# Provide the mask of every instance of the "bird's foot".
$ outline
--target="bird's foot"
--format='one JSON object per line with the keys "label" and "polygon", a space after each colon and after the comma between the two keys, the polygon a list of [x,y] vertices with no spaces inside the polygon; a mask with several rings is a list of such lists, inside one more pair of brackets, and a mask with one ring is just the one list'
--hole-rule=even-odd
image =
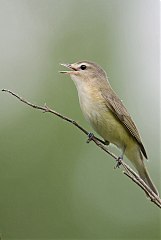
{"label": "bird's foot", "polygon": [[94,138],[103,144],[107,146],[110,144],[109,141],[106,140],[104,141],[94,136],[94,134],[90,132],[89,134],[88,132],[88,136],[87,143],[88,143]]}
{"label": "bird's foot", "polygon": [[94,134],[90,132],[88,134],[88,138],[86,142],[86,143],[90,143],[91,139],[92,140],[94,136]]}
{"label": "bird's foot", "polygon": [[115,168],[114,166],[114,169],[120,168],[120,166],[122,163],[123,157],[121,156],[119,157],[118,158],[116,161],[117,161]]}

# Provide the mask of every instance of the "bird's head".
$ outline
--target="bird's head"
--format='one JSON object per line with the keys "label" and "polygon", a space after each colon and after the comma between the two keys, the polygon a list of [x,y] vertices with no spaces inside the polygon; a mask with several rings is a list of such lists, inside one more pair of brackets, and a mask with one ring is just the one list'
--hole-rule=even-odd
{"label": "bird's head", "polygon": [[91,79],[106,79],[106,74],[104,70],[99,66],[95,63],[87,61],[82,61],[71,64],[60,64],[63,66],[68,68],[70,70],[64,71],[60,71],[60,72],[65,74],[69,74],[74,82],[80,81],[84,82],[88,82],[93,80]]}

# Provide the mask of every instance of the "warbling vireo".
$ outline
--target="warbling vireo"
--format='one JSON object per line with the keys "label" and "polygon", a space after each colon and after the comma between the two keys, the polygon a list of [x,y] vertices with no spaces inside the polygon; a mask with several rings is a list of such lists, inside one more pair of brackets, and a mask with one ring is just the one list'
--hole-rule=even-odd
{"label": "warbling vireo", "polygon": [[80,105],[83,113],[88,122],[89,122],[95,131],[104,139],[106,143],[111,143],[115,145],[122,150],[122,154],[120,158],[125,154],[129,160],[130,160],[137,170],[140,176],[149,187],[158,195],[158,192],[152,181],[144,164],[143,157],[148,158],[139,133],[132,119],[127,110],[124,106],[122,102],[113,90],[109,82],[106,74],[104,70],[99,66],[95,63],[87,61],[83,61],[70,64],[60,64],[70,69],[69,71],[61,71],[61,73],[69,74],[76,86],[78,93]]}

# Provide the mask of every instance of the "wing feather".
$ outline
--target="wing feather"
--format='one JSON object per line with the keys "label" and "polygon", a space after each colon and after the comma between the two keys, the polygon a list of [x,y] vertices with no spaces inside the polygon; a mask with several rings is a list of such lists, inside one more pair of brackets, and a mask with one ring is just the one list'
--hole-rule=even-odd
{"label": "wing feather", "polygon": [[146,159],[147,157],[147,155],[144,147],[142,143],[141,138],[138,131],[136,126],[127,110],[120,99],[118,97],[112,89],[111,89],[112,91],[110,95],[108,90],[108,96],[107,94],[107,90],[102,90],[102,95],[106,101],[106,105],[120,121],[126,128],[129,132],[135,139],[138,143],[142,152]]}

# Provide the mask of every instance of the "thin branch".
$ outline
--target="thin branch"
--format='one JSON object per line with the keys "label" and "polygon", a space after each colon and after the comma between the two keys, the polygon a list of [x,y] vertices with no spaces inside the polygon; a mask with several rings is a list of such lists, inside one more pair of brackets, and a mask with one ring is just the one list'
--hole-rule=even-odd
{"label": "thin branch", "polygon": [[[124,169],[123,173],[143,190],[153,203],[159,207],[160,209],[161,207],[161,200],[146,184],[139,176],[139,175],[132,170],[122,159],[121,162],[119,162]],[[25,104],[33,108],[40,110],[44,112],[48,112],[53,114],[62,119],[72,124],[85,134],[87,136],[89,136],[89,132],[86,130],[75,121],[49,108],[45,103],[44,106],[39,106],[32,103],[21,97],[12,91],[11,90],[3,89],[1,90],[4,92],[6,92],[12,95]],[[87,142],[92,141],[100,148],[105,152],[111,156],[114,160],[118,162],[118,157],[115,155],[105,147],[101,140],[100,140],[96,137],[93,134]]]}

